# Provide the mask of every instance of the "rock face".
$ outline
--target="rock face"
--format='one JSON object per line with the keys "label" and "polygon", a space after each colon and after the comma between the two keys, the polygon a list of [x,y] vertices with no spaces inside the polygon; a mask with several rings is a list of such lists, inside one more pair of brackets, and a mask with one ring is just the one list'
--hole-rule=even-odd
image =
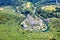
{"label": "rock face", "polygon": [[46,27],[42,20],[41,19],[36,17],[34,18],[30,15],[28,13],[27,17],[21,24],[24,30],[32,30],[30,31],[35,30],[41,30]]}

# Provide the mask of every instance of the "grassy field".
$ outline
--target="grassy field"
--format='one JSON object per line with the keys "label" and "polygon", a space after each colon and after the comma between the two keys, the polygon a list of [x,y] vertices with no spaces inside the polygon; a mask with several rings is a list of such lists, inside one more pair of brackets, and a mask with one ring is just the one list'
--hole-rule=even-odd
{"label": "grassy field", "polygon": [[[11,11],[11,8],[7,8],[9,7],[5,8],[3,9],[5,10],[0,11],[0,21],[1,21],[1,17],[2,19],[2,22],[4,22],[6,23],[2,23],[2,25],[0,22],[0,36],[0,40],[55,40],[53,39],[58,40],[60,40],[60,31],[59,33],[60,29],[60,24],[59,26],[60,22],[60,20],[59,22],[60,18],[51,18],[51,21],[49,23],[49,28],[50,26],[49,31],[45,32],[35,32],[22,30],[20,24],[19,26],[19,22],[23,20],[24,17],[20,15],[16,12]],[[9,18],[9,20],[8,20],[5,18]],[[1,16],[2,14],[4,16],[2,17]],[[7,21],[6,22],[4,20],[6,19]],[[6,14],[6,17],[5,16]],[[56,21],[55,22],[55,20],[56,20]],[[54,23],[55,23],[55,24],[54,25]]]}
{"label": "grassy field", "polygon": [[[33,32],[22,30],[20,26],[19,28],[17,25],[8,26],[10,25],[4,24],[5,25],[0,25],[0,40],[49,40],[55,38],[53,39],[60,40],[60,32],[53,32],[55,31],[48,32],[50,31],[46,32]],[[54,29],[53,28],[53,30],[54,30]]]}

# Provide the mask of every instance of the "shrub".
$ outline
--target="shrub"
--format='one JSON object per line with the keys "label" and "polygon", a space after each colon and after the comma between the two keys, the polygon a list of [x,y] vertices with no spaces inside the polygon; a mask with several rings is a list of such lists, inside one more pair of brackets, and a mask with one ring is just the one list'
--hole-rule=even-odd
{"label": "shrub", "polygon": [[7,15],[3,14],[0,14],[0,23],[2,24],[6,23],[9,19]]}

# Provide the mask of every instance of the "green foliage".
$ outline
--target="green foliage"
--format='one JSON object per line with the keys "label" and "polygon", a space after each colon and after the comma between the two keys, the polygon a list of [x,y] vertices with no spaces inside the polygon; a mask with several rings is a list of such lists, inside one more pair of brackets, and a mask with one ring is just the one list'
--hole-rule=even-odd
{"label": "green foliage", "polygon": [[19,6],[19,10],[22,12],[30,11],[32,14],[33,10],[33,4],[30,2],[25,2],[27,3],[23,3],[23,4]]}
{"label": "green foliage", "polygon": [[[23,20],[21,20],[19,21],[20,17],[18,17],[14,15],[11,15],[12,14],[8,15],[10,19],[9,19],[9,21],[4,24],[0,24],[0,40],[49,40],[55,38],[56,40],[60,40],[60,32],[56,32],[56,30],[58,30],[58,29],[56,29],[54,30],[54,28],[52,27],[54,25],[54,22],[55,24],[57,23],[55,20],[58,20],[58,19],[53,19],[50,24],[52,25],[50,27],[51,29],[49,30],[49,32],[40,32],[40,31],[39,32],[33,32],[28,30],[28,31],[26,31],[21,29],[21,26],[18,26],[18,23]],[[21,19],[23,18],[21,15]],[[57,24],[57,25],[60,24],[60,23]],[[51,30],[54,30],[54,31],[51,31]],[[3,15],[4,13],[2,13]],[[6,15],[7,15],[7,12]],[[60,19],[59,20],[60,20]],[[59,22],[59,21],[58,21]],[[56,27],[56,26],[55,26]],[[58,26],[57,26],[58,27]],[[60,26],[59,26],[60,27]],[[59,29],[60,30],[60,29]]]}
{"label": "green foliage", "polygon": [[60,32],[60,24],[59,26],[60,22],[60,18],[51,18],[49,24],[53,32],[54,31]]}
{"label": "green foliage", "polygon": [[[19,13],[13,12],[11,8],[9,7],[5,8],[7,7],[4,7],[4,10],[0,11],[0,23],[5,23],[3,24],[8,23],[9,25],[9,21],[11,23],[12,22],[13,24],[13,22],[19,25],[20,25],[20,23],[24,20],[24,16],[23,14],[21,18],[21,15]],[[11,9],[8,9],[9,8]],[[7,11],[8,11],[8,12],[7,13]]]}
{"label": "green foliage", "polygon": [[0,12],[0,24],[3,24],[9,20],[8,15],[4,14]]}
{"label": "green foliage", "polygon": [[50,18],[55,17],[60,18],[60,8],[56,6],[50,5],[51,6],[46,6],[37,8],[37,14],[45,18]]}
{"label": "green foliage", "polygon": [[[28,31],[23,30],[20,25],[20,24],[24,19],[25,17],[22,16],[16,12],[14,12],[13,13],[12,8],[8,7],[4,7],[4,10],[2,11],[0,11],[0,20],[3,21],[1,22],[5,24],[0,24],[0,40],[54,40],[52,39],[60,40],[60,24],[59,26],[60,22],[60,18],[57,18],[53,19],[55,18],[49,19],[52,21],[49,22],[49,26],[50,28],[48,32],[43,32],[37,31],[39,32],[33,32],[28,30]],[[42,15],[47,18],[49,16],[53,14],[51,13],[50,13],[42,12]],[[23,9],[22,8],[22,10],[23,10]],[[30,11],[31,11],[31,10],[30,9]],[[39,11],[39,10],[38,9],[38,11]]]}

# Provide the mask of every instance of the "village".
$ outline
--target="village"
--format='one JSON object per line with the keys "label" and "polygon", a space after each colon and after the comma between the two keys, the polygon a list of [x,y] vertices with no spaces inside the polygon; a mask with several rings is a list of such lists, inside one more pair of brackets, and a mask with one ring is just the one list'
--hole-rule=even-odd
{"label": "village", "polygon": [[34,15],[34,17],[33,17],[29,14],[28,14],[26,19],[21,23],[21,25],[23,29],[24,30],[28,30],[33,31],[34,30],[39,31],[43,31],[47,30],[48,32],[47,28],[48,30],[48,26],[47,26],[45,22],[44,24],[44,21],[40,18],[35,15],[36,6],[33,11]]}

